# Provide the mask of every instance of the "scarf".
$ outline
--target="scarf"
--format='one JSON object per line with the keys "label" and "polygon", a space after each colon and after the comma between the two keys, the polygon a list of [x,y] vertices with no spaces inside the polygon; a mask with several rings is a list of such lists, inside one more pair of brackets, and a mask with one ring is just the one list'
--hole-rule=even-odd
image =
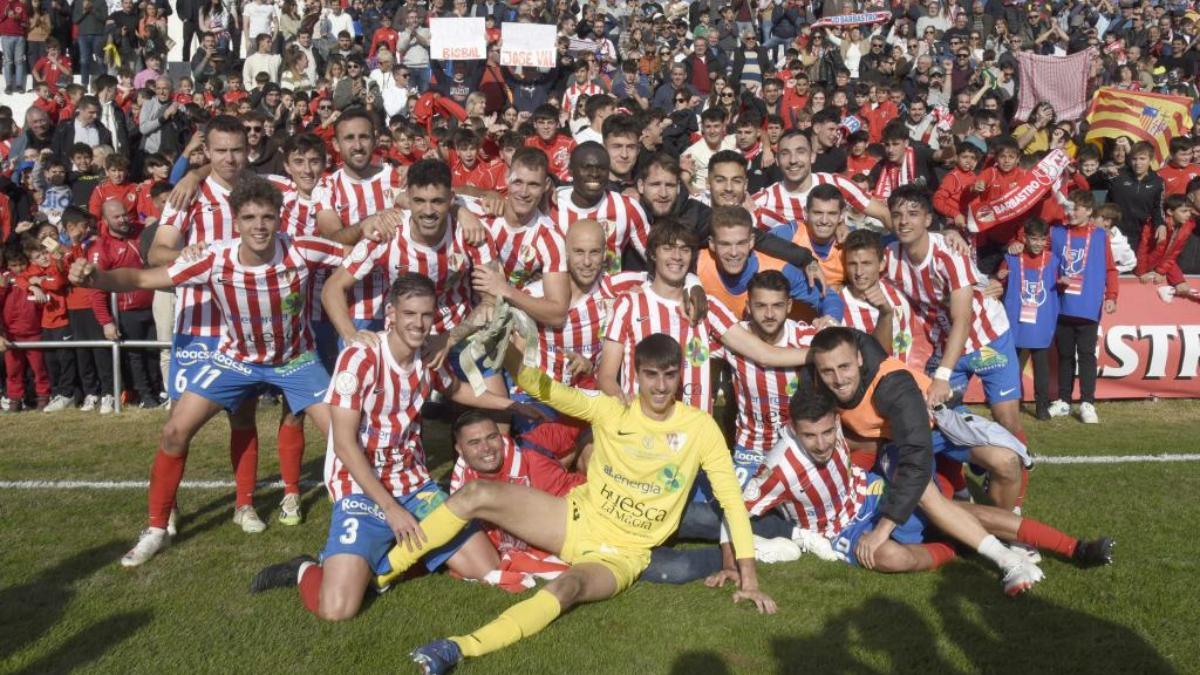
{"label": "scarf", "polygon": [[898,165],[886,160],[880,163],[881,170],[874,191],[881,200],[886,200],[897,187],[913,182],[916,177],[916,164],[915,151],[911,146],[905,149],[904,159]]}
{"label": "scarf", "polygon": [[969,209],[967,216],[967,226],[970,232],[980,233],[1017,220],[1039,204],[1046,196],[1051,196],[1066,210],[1069,204],[1059,188],[1071,159],[1062,149],[1055,149],[1030,170],[1022,181],[1003,194],[987,203],[974,203]]}

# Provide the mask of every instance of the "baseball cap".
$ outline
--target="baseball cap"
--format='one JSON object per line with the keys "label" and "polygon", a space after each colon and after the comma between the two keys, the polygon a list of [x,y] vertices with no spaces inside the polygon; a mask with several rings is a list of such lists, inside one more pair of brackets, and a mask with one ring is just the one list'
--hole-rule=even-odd
{"label": "baseball cap", "polygon": [[971,147],[977,150],[981,156],[985,156],[987,153],[987,146],[985,142],[981,137],[974,135],[968,135],[963,140],[963,144]]}

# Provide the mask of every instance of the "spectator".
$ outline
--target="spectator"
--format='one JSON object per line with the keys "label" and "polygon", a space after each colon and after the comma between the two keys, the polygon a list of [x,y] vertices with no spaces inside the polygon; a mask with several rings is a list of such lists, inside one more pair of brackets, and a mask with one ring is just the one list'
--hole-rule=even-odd
{"label": "spectator", "polygon": [[142,105],[137,122],[141,138],[141,150],[145,153],[171,153],[178,148],[174,132],[173,123],[180,114],[181,106],[172,97],[172,86],[169,78],[162,77],[155,81],[154,96],[146,100]]}
{"label": "spectator", "polygon": [[[4,255],[5,270],[0,278],[0,299],[2,306],[3,337],[9,342],[37,341],[41,338],[42,307],[49,302],[49,296],[39,286],[48,274],[53,274],[49,256],[30,232],[10,243]],[[51,385],[42,350],[10,348],[5,350],[4,359],[7,378],[6,389],[7,412],[20,412],[26,404],[26,373],[30,372],[35,383],[36,409],[41,410],[48,404],[51,393]]]}
{"label": "spectator", "polygon": [[254,81],[259,73],[266,73],[270,81],[276,81],[279,76],[283,58],[278,54],[273,52],[274,37],[268,33],[259,33],[255,39],[256,50],[245,60],[242,70],[243,80],[247,82]]}
{"label": "spectator", "polygon": [[27,8],[23,0],[0,0],[0,48],[3,58],[3,74],[5,82],[5,93],[9,95],[16,93],[24,93],[27,67],[26,41],[25,36],[29,29],[30,19]]}

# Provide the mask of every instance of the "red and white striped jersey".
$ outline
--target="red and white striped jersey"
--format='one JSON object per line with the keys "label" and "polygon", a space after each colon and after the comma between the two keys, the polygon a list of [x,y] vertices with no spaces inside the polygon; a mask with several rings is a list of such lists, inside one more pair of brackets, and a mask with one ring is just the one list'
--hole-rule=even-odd
{"label": "red and white striped jersey", "polygon": [[[185,246],[200,243],[222,243],[238,238],[229,201],[230,190],[221,186],[211,175],[203,181],[192,203],[186,209],[176,210],[168,205],[164,206],[160,221],[161,225],[176,227],[181,234]],[[221,335],[224,322],[213,299],[208,284],[176,289],[175,320],[174,333],[180,334],[211,337]]]}
{"label": "red and white striped jersey", "polygon": [[764,464],[742,491],[750,516],[758,516],[778,507],[801,528],[831,538],[836,537],[858,512],[866,498],[866,475],[851,463],[849,448],[841,435],[839,426],[838,445],[830,459],[823,465],[816,465],[800,446],[789,427],[783,427],[778,440],[767,455]]}
{"label": "red and white striped jersey", "polygon": [[941,234],[930,232],[929,247],[924,260],[914,264],[901,252],[898,241],[887,246],[885,258],[885,276],[911,300],[913,310],[924,324],[928,337],[936,353],[940,353],[950,332],[951,322],[949,299],[952,291],[968,286],[973,287],[972,322],[963,354],[977,351],[1005,333],[1010,326],[1003,306],[995,299],[983,296],[982,287],[984,278],[968,255],[957,253],[948,246]]}
{"label": "red and white striped jersey", "polygon": [[713,403],[713,393],[711,383],[711,353],[722,335],[737,323],[737,319],[729,309],[715,297],[709,297],[707,316],[702,324],[695,326],[688,320],[679,302],[663,298],[652,290],[650,281],[645,281],[641,288],[629,291],[618,297],[613,307],[611,321],[604,333],[604,338],[622,344],[624,355],[621,371],[622,389],[630,397],[637,395],[633,363],[634,347],[643,339],[655,333],[663,333],[677,340],[683,350],[685,363],[681,373],[679,401],[711,414]]}
{"label": "red and white striped jersey", "polygon": [[[401,273],[414,272],[427,276],[434,282],[437,294],[438,306],[433,329],[433,334],[442,334],[456,327],[469,313],[473,305],[472,298],[471,273],[473,266],[491,262],[494,258],[490,241],[478,248],[467,244],[455,219],[451,215],[442,240],[437,246],[430,247],[416,241],[411,232],[411,211],[403,211],[401,227],[392,239],[380,242],[362,239],[345,259],[344,266],[351,275],[360,280],[370,277],[376,277],[384,289]],[[382,303],[377,314],[368,318],[379,318],[382,314]]]}
{"label": "red and white striped jersey", "polygon": [[[789,422],[789,399],[796,388],[799,376],[799,368],[780,368],[766,367],[723,347],[714,352],[714,357],[723,359],[730,364],[733,375],[733,388],[737,402],[736,445],[765,454],[774,444],[780,429]],[[787,319],[781,336],[774,344],[779,347],[807,348],[817,331],[806,323]],[[739,325],[749,330],[749,322],[743,321]]]}
{"label": "red and white striped jersey", "polygon": [[[892,321],[893,342],[890,355],[906,363],[913,339],[913,318],[911,305],[906,297],[889,280],[880,278],[879,284],[884,295],[893,308]],[[843,287],[840,292],[844,303],[844,324],[870,334],[876,329],[880,311],[869,303],[854,296],[848,287]]]}
{"label": "red and white striped jersey", "polygon": [[849,179],[839,174],[823,173],[811,173],[812,181],[809,189],[798,192],[788,192],[782,182],[774,183],[752,197],[758,206],[776,212],[788,221],[803,221],[805,216],[805,207],[810,191],[818,185],[829,184],[836,186],[841,192],[849,205],[857,211],[865,211],[871,199],[869,195]]}
{"label": "red and white striped jersey", "polygon": [[315,197],[318,191],[322,189],[320,181],[314,188],[313,193],[306,198],[300,194],[295,183],[290,177],[272,174],[264,177],[283,194],[283,204],[280,215],[280,232],[296,237],[303,236],[319,236],[316,225],[316,215],[318,207]]}
{"label": "red and white striped jersey", "polygon": [[[451,386],[453,379],[447,366],[435,371],[425,366],[417,353],[409,364],[400,365],[388,346],[387,332],[381,332],[378,346],[351,343],[341,352],[325,400],[328,404],[361,412],[357,434],[358,443],[385,488],[398,497],[412,492],[430,480],[422,440],[420,410],[433,389],[443,389]],[[364,492],[335,453],[331,432],[326,455],[324,478],[327,489],[334,500]]]}
{"label": "red and white striped jersey", "polygon": [[[585,482],[587,477],[583,474],[568,472],[559,462],[545,455],[519,448],[511,436],[502,436],[503,448],[503,458],[499,470],[492,474],[483,474],[470,467],[460,455],[453,468],[450,484],[450,493],[456,492],[469,482],[479,480],[487,480],[531,487],[557,497],[563,497],[573,488]],[[526,542],[497,527],[489,526],[485,530],[500,554],[513,550],[527,550],[531,548]]]}
{"label": "red and white striped jersey", "polygon": [[[280,216],[279,231],[294,237],[313,237],[320,236],[316,226],[317,205],[311,193],[307,198],[299,193],[294,182],[290,177],[272,174],[265,177],[282,192],[283,198]],[[309,309],[311,321],[316,322],[324,319],[321,293],[329,272],[323,269],[316,273],[310,287]],[[320,182],[314,188],[314,192],[320,188]]]}
{"label": "red and white striped jersey", "polygon": [[571,225],[579,219],[596,219],[604,230],[607,242],[606,269],[609,273],[621,272],[622,267],[622,255],[630,242],[644,259],[649,230],[649,220],[641,206],[635,199],[614,191],[607,191],[598,204],[589,208],[578,208],[571,200],[572,187],[560,188],[557,194],[557,208],[552,213],[558,233],[565,239]]}
{"label": "red and white striped jersey", "polygon": [[[569,353],[575,353],[591,361],[594,373],[602,350],[604,333],[616,299],[620,294],[646,283],[646,272],[623,272],[615,275],[601,274],[591,291],[577,299],[570,307],[562,328],[539,325],[538,368],[563,384],[574,385],[579,378],[573,378],[568,375]],[[535,297],[542,297],[543,291],[541,280],[529,285],[525,290]]]}
{"label": "red and white striped jersey", "polygon": [[[391,164],[385,164],[370,179],[362,180],[350,176],[343,167],[320,182],[312,195],[318,211],[331,210],[335,212],[345,228],[351,226],[380,211],[393,208],[396,190],[402,187],[403,175]],[[373,319],[381,316],[387,284],[383,281],[380,274],[371,274],[363,277],[349,292],[350,318],[362,320]]]}
{"label": "red and white striped jersey", "polygon": [[523,288],[546,273],[567,272],[564,238],[555,229],[554,222],[549,216],[538,211],[528,225],[517,227],[510,226],[504,217],[483,216],[481,220],[490,235],[499,262],[510,284],[517,288]]}
{"label": "red and white striped jersey", "polygon": [[342,258],[342,248],[339,244],[315,237],[294,238],[277,233],[276,252],[271,263],[255,266],[243,266],[238,259],[239,241],[229,241],[213,245],[202,259],[190,263],[180,259],[170,266],[169,275],[176,286],[207,286],[225,319],[217,351],[237,361],[268,365],[284,364],[316,348],[306,305],[309,297],[309,286],[315,269],[340,265]]}
{"label": "red and white striped jersey", "polygon": [[561,104],[561,108],[564,114],[570,119],[575,106],[581,96],[591,96],[605,92],[599,85],[592,82],[581,84],[577,82],[567,88],[564,92]]}

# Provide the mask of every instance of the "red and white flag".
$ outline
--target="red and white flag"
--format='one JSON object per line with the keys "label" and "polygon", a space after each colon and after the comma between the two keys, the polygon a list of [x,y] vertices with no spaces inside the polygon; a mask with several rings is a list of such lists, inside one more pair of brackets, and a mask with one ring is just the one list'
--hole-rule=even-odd
{"label": "red and white flag", "polygon": [[1087,94],[1091,60],[1096,53],[1094,47],[1065,57],[1037,55],[1025,52],[1015,54],[1019,69],[1019,80],[1018,107],[1015,117],[1019,120],[1026,120],[1037,103],[1044,101],[1051,103],[1059,120],[1072,120],[1080,118],[1088,107]]}

